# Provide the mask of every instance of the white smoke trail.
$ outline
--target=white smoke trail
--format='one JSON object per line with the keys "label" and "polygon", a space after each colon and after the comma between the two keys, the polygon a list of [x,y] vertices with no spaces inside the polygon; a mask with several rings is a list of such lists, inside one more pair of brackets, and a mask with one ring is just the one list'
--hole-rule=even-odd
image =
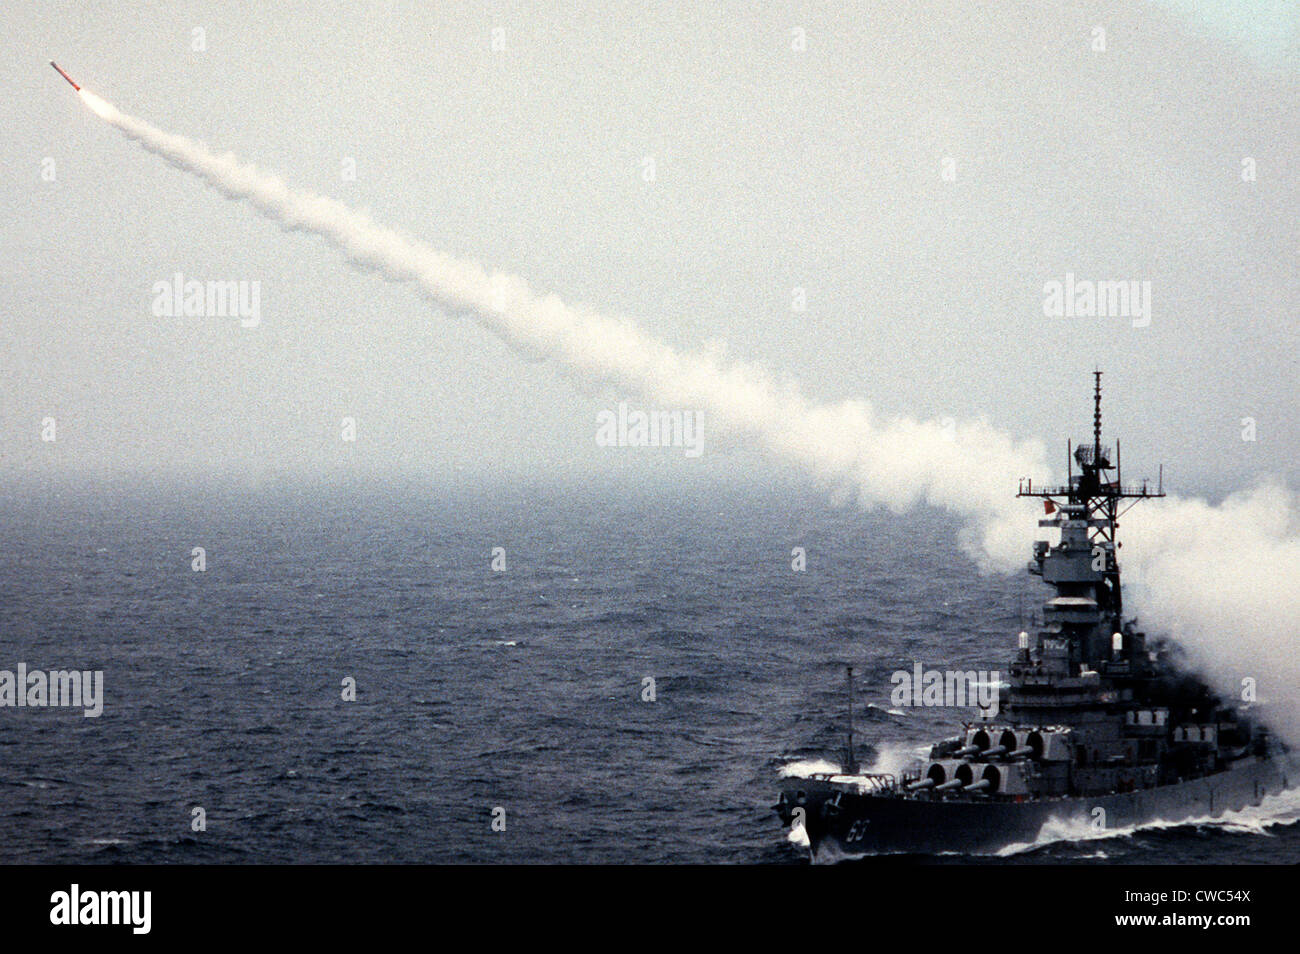
{"label": "white smoke trail", "polygon": [[[229,154],[218,155],[188,138],[165,133],[83,90],[80,95],[92,110],[147,149],[208,182],[226,196],[246,200],[284,228],[313,232],[340,249],[352,264],[398,282],[411,282],[443,309],[468,314],[514,347],[544,354],[583,379],[611,384],[662,405],[702,411],[712,436],[729,437],[796,466],[866,506],[882,505],[901,512],[924,502],[964,517],[961,543],[983,568],[1007,570],[1023,566],[1036,529],[1033,507],[1010,493],[1017,477],[1032,476],[1046,486],[1052,478],[1041,442],[1019,442],[982,420],[960,423],[879,418],[865,401],[813,404],[794,385],[777,383],[759,368],[706,353],[682,353],[651,337],[632,324],[532,291],[524,280],[455,259],[324,196],[291,190],[280,180]],[[1241,675],[1259,674],[1260,692],[1276,703],[1292,700],[1300,683],[1300,544],[1295,496],[1280,488],[1263,488],[1215,507],[1195,499],[1145,505],[1125,520],[1126,537],[1138,558],[1135,606],[1150,616],[1146,623],[1181,640],[1212,673],[1232,675],[1226,688],[1238,697]]]}
{"label": "white smoke trail", "polygon": [[1010,566],[1022,559],[1031,536],[1024,533],[1026,509],[1009,494],[1008,477],[1046,473],[1044,448],[1037,442],[1018,443],[982,420],[962,423],[879,419],[865,402],[851,401],[833,405],[813,404],[792,385],[778,384],[756,366],[725,361],[711,353],[682,353],[645,334],[632,323],[564,303],[557,296],[534,293],[524,280],[450,257],[328,197],[290,190],[282,181],[229,154],[216,155],[196,141],[163,132],[83,90],[82,97],[96,113],[155,154],[207,181],[227,197],[245,199],[284,228],[313,232],[339,248],[352,264],[397,282],[414,282],[424,295],[445,309],[469,314],[513,346],[545,354],[583,378],[608,383],[668,406],[701,411],[711,434],[751,444],[855,496],[862,505],[884,505],[902,512],[921,502],[942,507],[969,518],[963,543],[984,566]]}

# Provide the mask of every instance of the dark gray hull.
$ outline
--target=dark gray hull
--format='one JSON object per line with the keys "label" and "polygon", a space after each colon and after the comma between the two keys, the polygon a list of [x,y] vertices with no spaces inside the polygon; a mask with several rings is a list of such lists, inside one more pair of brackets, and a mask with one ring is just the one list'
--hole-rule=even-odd
{"label": "dark gray hull", "polygon": [[1249,759],[1224,772],[1184,782],[1128,793],[1022,801],[859,794],[852,787],[825,777],[787,780],[778,811],[788,824],[802,794],[806,832],[814,858],[825,859],[883,853],[936,854],[949,852],[987,854],[1020,845],[1103,836],[1154,823],[1177,823],[1218,816],[1261,803],[1266,796],[1278,794],[1300,776],[1300,766],[1289,758]]}

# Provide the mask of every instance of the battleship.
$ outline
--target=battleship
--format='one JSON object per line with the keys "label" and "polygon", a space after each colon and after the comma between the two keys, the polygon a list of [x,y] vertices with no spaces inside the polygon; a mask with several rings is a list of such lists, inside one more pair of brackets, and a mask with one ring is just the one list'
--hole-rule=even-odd
{"label": "battleship", "polygon": [[1222,698],[1197,676],[1181,668],[1171,645],[1147,637],[1123,611],[1117,532],[1121,515],[1140,502],[1164,496],[1163,480],[1124,485],[1118,439],[1112,466],[1110,448],[1102,444],[1100,371],[1094,373],[1093,441],[1067,448],[1067,484],[1039,488],[1022,478],[1017,496],[1041,498],[1044,514],[1038,525],[1059,531],[1059,542],[1036,541],[1027,570],[1056,591],[1044,604],[1035,640],[1022,631],[995,709],[930,748],[929,757],[898,773],[863,772],[853,754],[851,668],[848,746],[840,770],[785,779],[775,810],[795,840],[807,843],[815,859],[878,854],[992,853],[1009,846],[1036,843],[1055,832],[1103,835],[1145,824],[1211,818],[1252,805],[1285,789],[1300,772],[1295,756],[1243,705]]}

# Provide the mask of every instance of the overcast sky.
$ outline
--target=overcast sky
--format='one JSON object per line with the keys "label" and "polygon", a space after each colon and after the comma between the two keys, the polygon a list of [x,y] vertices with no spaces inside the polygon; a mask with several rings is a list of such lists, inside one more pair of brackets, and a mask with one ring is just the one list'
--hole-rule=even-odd
{"label": "overcast sky", "polygon": [[[4,475],[238,475],[284,477],[355,472],[488,481],[528,474],[666,481],[691,471],[752,480],[765,463],[744,453],[613,453],[596,445],[596,414],[629,396],[576,384],[548,363],[525,361],[475,324],[441,314],[410,290],[355,271],[318,239],[285,232],[141,150],[91,114],[46,64],[51,58],[118,108],[276,171],[290,184],[340,199],[447,252],[523,276],[538,289],[621,316],[683,350],[724,342],[728,353],[797,380],[816,399],[866,398],[887,414],[987,419],[1013,434],[1058,444],[1089,432],[1088,371],[1107,371],[1107,421],[1124,437],[1126,472],[1161,461],[1179,491],[1220,493],[1272,472],[1300,485],[1300,291],[1297,7],[1283,2],[1045,3],[504,3],[103,3],[7,1],[0,9],[0,448]],[[187,279],[260,282],[260,322],[154,316],[154,285],[180,273]],[[1045,316],[1045,282],[1081,279],[1151,282],[1151,318]],[[339,439],[343,416],[357,420],[356,444]],[[57,419],[57,442],[40,440],[44,418]],[[1254,418],[1257,440],[1242,441],[1242,418]]]}

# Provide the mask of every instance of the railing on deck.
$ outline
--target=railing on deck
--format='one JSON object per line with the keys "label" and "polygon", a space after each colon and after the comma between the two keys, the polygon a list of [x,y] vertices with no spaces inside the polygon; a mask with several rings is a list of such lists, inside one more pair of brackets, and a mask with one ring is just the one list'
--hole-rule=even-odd
{"label": "railing on deck", "polygon": [[[1101,495],[1121,497],[1164,497],[1161,487],[1151,488],[1147,479],[1137,483],[1122,484],[1115,482],[1100,485]],[[1048,497],[1068,497],[1073,489],[1067,486],[1051,486],[1035,487],[1031,480],[1021,480],[1019,487],[1018,496]]]}
{"label": "railing on deck", "polygon": [[895,775],[891,773],[876,773],[848,774],[840,772],[816,773],[809,777],[825,781],[852,781],[875,792],[898,792],[898,781]]}

